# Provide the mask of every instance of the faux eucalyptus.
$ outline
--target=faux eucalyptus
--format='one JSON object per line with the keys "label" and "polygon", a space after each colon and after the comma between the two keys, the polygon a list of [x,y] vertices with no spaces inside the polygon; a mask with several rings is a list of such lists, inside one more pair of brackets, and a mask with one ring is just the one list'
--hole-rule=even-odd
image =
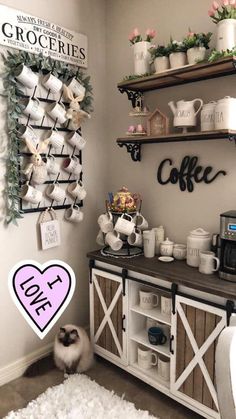
{"label": "faux eucalyptus", "polygon": [[5,71],[3,75],[3,79],[4,93],[0,95],[6,98],[8,107],[7,116],[7,121],[9,141],[8,152],[6,167],[6,183],[5,194],[7,210],[6,223],[8,224],[12,222],[16,225],[19,218],[23,218],[23,211],[21,211],[19,203],[20,199],[19,170],[20,166],[19,147],[19,141],[17,136],[18,120],[22,112],[22,108],[19,104],[19,96],[24,95],[24,92],[20,90],[19,86],[16,82],[14,75],[15,67],[23,63],[34,71],[45,73],[52,72],[52,74],[61,79],[64,83],[74,76],[82,83],[86,90],[85,96],[80,105],[83,110],[90,113],[94,110],[92,105],[93,99],[92,87],[90,81],[90,77],[85,73],[83,69],[75,67],[65,63],[51,59],[51,57],[45,57],[40,54],[36,55],[23,51],[19,51],[15,52],[7,51],[7,55],[1,55],[5,65]]}

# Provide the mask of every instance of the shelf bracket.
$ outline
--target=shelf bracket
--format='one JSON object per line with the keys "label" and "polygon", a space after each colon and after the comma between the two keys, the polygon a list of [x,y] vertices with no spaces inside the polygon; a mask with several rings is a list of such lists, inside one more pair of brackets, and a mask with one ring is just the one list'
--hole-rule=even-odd
{"label": "shelf bracket", "polygon": [[131,157],[134,162],[141,161],[141,144],[137,143],[137,144],[126,142],[117,142],[120,148],[121,147],[125,146],[127,150],[128,153],[130,153]]}
{"label": "shelf bracket", "polygon": [[137,105],[137,101],[139,100],[142,100],[143,94],[141,91],[133,91],[128,89],[120,88],[119,89],[120,93],[126,93],[128,97],[128,100],[130,100],[132,104],[132,106],[134,109]]}

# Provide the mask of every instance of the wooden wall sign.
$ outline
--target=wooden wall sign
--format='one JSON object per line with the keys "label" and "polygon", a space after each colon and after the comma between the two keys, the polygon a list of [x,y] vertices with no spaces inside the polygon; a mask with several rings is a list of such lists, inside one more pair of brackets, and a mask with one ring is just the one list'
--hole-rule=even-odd
{"label": "wooden wall sign", "polygon": [[45,56],[49,56],[53,59],[69,63],[73,65],[87,68],[87,48],[87,36],[62,27],[58,25],[15,9],[0,4],[0,44],[5,46],[27,51],[31,53],[37,54],[41,53]]}
{"label": "wooden wall sign", "polygon": [[149,136],[157,136],[166,135],[168,132],[169,125],[169,121],[167,117],[158,109],[156,109],[150,116],[148,119],[147,124],[147,132]]}
{"label": "wooden wall sign", "polygon": [[[179,183],[179,187],[181,191],[185,191],[192,192],[194,189],[194,183],[199,183],[203,182],[207,184],[211,183],[220,175],[226,176],[227,172],[223,170],[219,170],[217,173],[213,174],[213,167],[211,166],[204,167],[198,164],[198,157],[194,156],[185,156],[182,161],[179,169],[175,167],[170,169],[171,166],[173,166],[173,161],[169,158],[163,160],[160,164],[157,173],[157,180],[161,185],[165,185],[169,183],[175,184]],[[163,174],[164,170],[169,172],[167,174]]]}

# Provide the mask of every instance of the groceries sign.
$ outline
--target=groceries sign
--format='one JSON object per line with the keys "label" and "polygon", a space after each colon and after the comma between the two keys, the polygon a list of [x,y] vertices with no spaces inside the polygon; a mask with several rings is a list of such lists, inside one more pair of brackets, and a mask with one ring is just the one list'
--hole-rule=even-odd
{"label": "groceries sign", "polygon": [[5,46],[27,51],[31,53],[37,54],[41,53],[45,56],[49,56],[53,59],[65,62],[82,67],[87,67],[87,36],[77,33],[45,20],[22,12],[2,5],[0,3],[0,44]]}

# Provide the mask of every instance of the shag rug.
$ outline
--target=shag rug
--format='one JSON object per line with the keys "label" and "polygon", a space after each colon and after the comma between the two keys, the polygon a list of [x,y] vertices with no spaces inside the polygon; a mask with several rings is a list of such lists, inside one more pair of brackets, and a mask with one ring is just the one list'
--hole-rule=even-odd
{"label": "shag rug", "polygon": [[76,374],[71,376],[61,384],[48,389],[35,400],[31,401],[26,408],[10,413],[3,419],[93,419],[156,419],[146,411],[137,410],[133,403],[128,402],[116,395],[112,392],[102,387],[85,375]]}

